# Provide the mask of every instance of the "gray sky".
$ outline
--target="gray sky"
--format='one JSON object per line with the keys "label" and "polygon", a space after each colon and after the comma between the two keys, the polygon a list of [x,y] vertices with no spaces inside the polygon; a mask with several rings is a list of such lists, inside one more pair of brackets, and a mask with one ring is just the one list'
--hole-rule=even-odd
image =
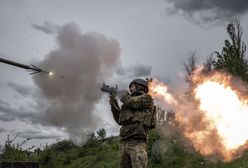
{"label": "gray sky", "polygon": [[[124,1],[118,0],[42,0],[38,1],[28,0],[0,0],[0,57],[26,64],[42,65],[48,68],[58,67],[60,73],[74,74],[73,79],[84,77],[95,84],[90,87],[83,80],[77,80],[73,84],[79,88],[76,93],[83,93],[78,102],[72,101],[64,106],[77,109],[72,114],[77,115],[88,122],[82,123],[70,121],[77,119],[70,117],[66,119],[56,120],[58,116],[70,116],[65,109],[62,114],[58,112],[63,106],[59,106],[64,99],[57,99],[55,95],[46,96],[46,92],[51,89],[50,85],[44,87],[24,70],[0,63],[0,144],[3,144],[7,134],[14,136],[19,133],[20,138],[31,137],[34,144],[44,144],[53,142],[57,139],[66,138],[73,135],[79,135],[84,131],[92,131],[99,128],[104,127],[108,130],[109,134],[118,132],[118,128],[112,118],[107,102],[107,96],[103,96],[95,90],[103,80],[110,84],[118,84],[122,88],[126,88],[131,79],[140,76],[148,76],[158,78],[172,85],[181,83],[183,69],[182,64],[186,59],[191,51],[195,51],[198,56],[203,60],[214,51],[221,51],[224,41],[227,37],[226,28],[227,23],[234,17],[240,18],[244,33],[244,38],[247,44],[248,28],[247,2],[243,0],[232,1],[192,0],[181,1],[177,0],[128,0]],[[88,64],[88,54],[82,58],[82,70],[74,67],[75,64],[62,64],[67,57],[60,57],[56,60],[53,53],[68,53],[63,44],[72,39],[72,35],[61,31],[68,23],[77,26],[76,35],[80,40],[76,42],[79,46],[78,52],[98,51],[94,58],[96,64]],[[100,52],[112,53],[113,50],[106,50],[98,45],[112,47],[111,40],[115,40],[121,51],[115,52],[109,58],[101,55]],[[54,88],[65,89],[70,85],[65,82],[66,78],[54,82]],[[88,113],[80,114],[80,109],[84,109],[83,104],[91,100]],[[92,49],[81,50],[81,46],[89,45]],[[94,43],[83,42],[86,36],[90,39]],[[100,64],[109,59],[113,60],[111,64]],[[49,101],[57,102],[54,110]],[[94,93],[94,97],[90,99],[86,93]],[[107,75],[103,75],[99,70],[106,70]],[[94,67],[83,70],[88,65]],[[55,94],[69,93],[60,91]],[[45,64],[46,60],[50,60],[49,64]],[[74,72],[79,72],[77,77]],[[95,79],[91,76],[93,72]],[[89,38],[86,34],[91,34]],[[74,103],[79,103],[76,107]],[[53,118],[49,118],[51,113]]]}

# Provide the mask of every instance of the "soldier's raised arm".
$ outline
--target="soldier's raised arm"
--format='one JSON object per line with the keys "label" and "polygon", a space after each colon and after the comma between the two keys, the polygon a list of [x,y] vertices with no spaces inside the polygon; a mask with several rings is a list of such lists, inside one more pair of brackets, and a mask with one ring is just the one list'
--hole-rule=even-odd
{"label": "soldier's raised arm", "polygon": [[110,96],[109,99],[110,97],[109,102],[111,109],[111,111],[113,115],[114,120],[120,125],[119,121],[120,109],[120,108],[116,99],[117,98],[114,98]]}
{"label": "soldier's raised arm", "polygon": [[146,93],[144,93],[138,96],[132,96],[128,94],[124,94],[121,99],[121,102],[123,102],[125,106],[129,107],[127,108],[136,109],[142,109],[151,107],[152,109],[153,105],[153,101],[152,97],[148,94]]}

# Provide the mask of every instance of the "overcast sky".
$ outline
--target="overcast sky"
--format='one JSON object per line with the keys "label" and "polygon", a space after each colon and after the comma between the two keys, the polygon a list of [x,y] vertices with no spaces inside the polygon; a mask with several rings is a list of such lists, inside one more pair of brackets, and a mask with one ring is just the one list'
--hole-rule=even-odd
{"label": "overcast sky", "polygon": [[[183,1],[177,0],[57,0],[0,0],[0,57],[26,64],[35,64],[50,69],[58,70],[60,78],[47,79],[43,76],[29,76],[26,70],[0,63],[0,144],[3,144],[8,133],[13,137],[18,133],[20,138],[31,137],[34,144],[44,144],[53,142],[57,140],[70,137],[76,141],[84,137],[84,133],[103,127],[107,129],[108,134],[118,133],[118,127],[114,122],[109,110],[107,96],[100,93],[99,84],[104,81],[109,84],[117,84],[124,89],[132,79],[138,77],[155,77],[171,85],[179,85],[182,81],[183,63],[192,51],[196,51],[196,55],[203,61],[215,51],[220,51],[227,37],[226,28],[227,23],[235,17],[240,19],[244,33],[244,41],[248,43],[248,1],[244,0],[187,0]],[[71,43],[75,43],[75,47],[71,47]]]}

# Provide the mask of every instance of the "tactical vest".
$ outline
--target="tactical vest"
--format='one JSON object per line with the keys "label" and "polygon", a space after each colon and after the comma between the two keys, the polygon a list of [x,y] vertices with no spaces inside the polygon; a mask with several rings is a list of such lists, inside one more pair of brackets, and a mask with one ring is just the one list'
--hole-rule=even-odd
{"label": "tactical vest", "polygon": [[121,125],[126,124],[137,122],[142,122],[144,126],[145,126],[149,129],[155,128],[156,124],[156,109],[154,105],[153,105],[150,107],[145,109],[137,110],[135,111],[130,109],[122,110],[121,110],[119,118],[119,122]]}

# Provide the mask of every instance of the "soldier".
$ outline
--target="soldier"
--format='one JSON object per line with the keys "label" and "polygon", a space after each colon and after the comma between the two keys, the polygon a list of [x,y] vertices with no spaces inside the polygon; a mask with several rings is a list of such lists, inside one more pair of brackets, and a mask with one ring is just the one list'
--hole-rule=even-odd
{"label": "soldier", "polygon": [[115,120],[120,126],[121,124],[120,133],[121,142],[120,145],[120,168],[146,168],[148,161],[146,148],[146,144],[148,136],[149,130],[155,127],[156,122],[154,116],[154,110],[155,108],[152,97],[148,93],[148,81],[141,79],[135,79],[130,83],[129,88],[130,94],[127,90],[123,91],[120,97],[120,101],[124,104],[120,108],[117,101],[115,97],[110,97],[110,104],[112,113]]}

